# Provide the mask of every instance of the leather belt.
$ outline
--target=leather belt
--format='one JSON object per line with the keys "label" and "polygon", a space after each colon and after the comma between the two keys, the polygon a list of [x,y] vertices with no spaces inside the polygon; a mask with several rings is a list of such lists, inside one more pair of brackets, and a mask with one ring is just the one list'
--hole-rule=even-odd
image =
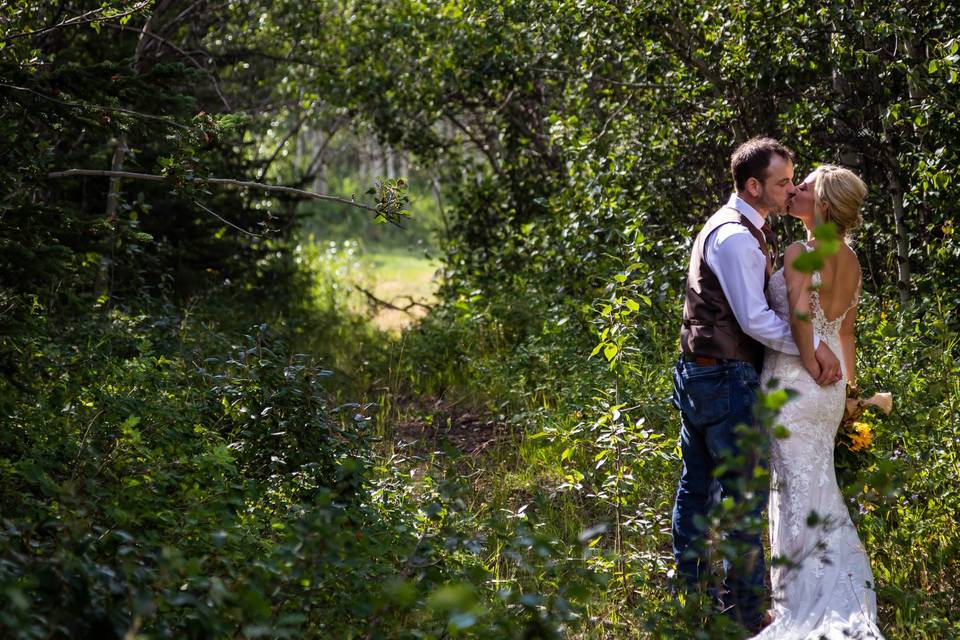
{"label": "leather belt", "polygon": [[683,354],[683,360],[687,362],[691,362],[701,366],[715,366],[726,361],[716,358],[699,356],[692,354]]}

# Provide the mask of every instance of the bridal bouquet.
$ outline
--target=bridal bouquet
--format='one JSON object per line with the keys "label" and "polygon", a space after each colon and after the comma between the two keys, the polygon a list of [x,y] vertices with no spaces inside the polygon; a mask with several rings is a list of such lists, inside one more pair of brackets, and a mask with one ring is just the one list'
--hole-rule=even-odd
{"label": "bridal bouquet", "polygon": [[885,414],[889,414],[892,409],[893,401],[892,394],[888,392],[877,393],[867,399],[861,398],[859,389],[855,386],[848,384],[846,403],[838,434],[838,444],[844,445],[851,451],[856,452],[868,449],[872,443],[873,437],[869,423],[860,420],[868,407],[873,406],[877,408]]}
{"label": "bridal bouquet", "polygon": [[892,409],[893,401],[892,394],[888,392],[877,393],[866,399],[862,398],[858,388],[854,386],[848,386],[845,410],[838,432],[835,453],[835,461],[838,471],[853,472],[869,464],[871,458],[870,451],[873,440],[873,433],[870,423],[863,419],[864,414],[869,407],[875,407],[885,414],[889,414]]}

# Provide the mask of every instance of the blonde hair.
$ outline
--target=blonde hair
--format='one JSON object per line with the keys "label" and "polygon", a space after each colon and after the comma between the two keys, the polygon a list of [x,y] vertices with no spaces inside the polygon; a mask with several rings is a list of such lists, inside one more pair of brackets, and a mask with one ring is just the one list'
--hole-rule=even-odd
{"label": "blonde hair", "polygon": [[827,164],[817,167],[814,189],[814,194],[818,202],[825,202],[829,205],[823,222],[830,222],[836,225],[841,233],[858,228],[862,223],[861,208],[867,193],[867,188],[864,182],[853,172],[845,168],[834,165]]}

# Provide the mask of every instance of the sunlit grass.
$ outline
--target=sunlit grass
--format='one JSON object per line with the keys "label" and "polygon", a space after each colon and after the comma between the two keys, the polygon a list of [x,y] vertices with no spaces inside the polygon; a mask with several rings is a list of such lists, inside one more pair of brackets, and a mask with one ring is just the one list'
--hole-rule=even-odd
{"label": "sunlit grass", "polygon": [[379,299],[402,309],[417,302],[406,311],[381,307],[377,309],[372,320],[376,327],[384,331],[398,332],[407,326],[417,318],[422,317],[427,313],[427,307],[435,302],[435,293],[438,283],[438,275],[439,263],[424,257],[400,253],[372,252],[361,255],[361,262],[364,267],[364,274],[369,280],[369,287],[364,287]]}

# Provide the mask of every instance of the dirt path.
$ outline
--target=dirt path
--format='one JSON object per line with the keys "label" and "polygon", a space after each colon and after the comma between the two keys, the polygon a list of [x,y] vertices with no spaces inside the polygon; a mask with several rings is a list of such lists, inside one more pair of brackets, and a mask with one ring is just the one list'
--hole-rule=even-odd
{"label": "dirt path", "polygon": [[395,443],[406,447],[427,448],[434,450],[446,441],[465,454],[476,455],[486,451],[510,436],[509,426],[493,415],[485,414],[481,411],[458,407],[455,403],[445,403],[442,399],[420,399],[409,402],[410,409],[409,414],[417,417],[399,421],[394,425],[393,439]]}

